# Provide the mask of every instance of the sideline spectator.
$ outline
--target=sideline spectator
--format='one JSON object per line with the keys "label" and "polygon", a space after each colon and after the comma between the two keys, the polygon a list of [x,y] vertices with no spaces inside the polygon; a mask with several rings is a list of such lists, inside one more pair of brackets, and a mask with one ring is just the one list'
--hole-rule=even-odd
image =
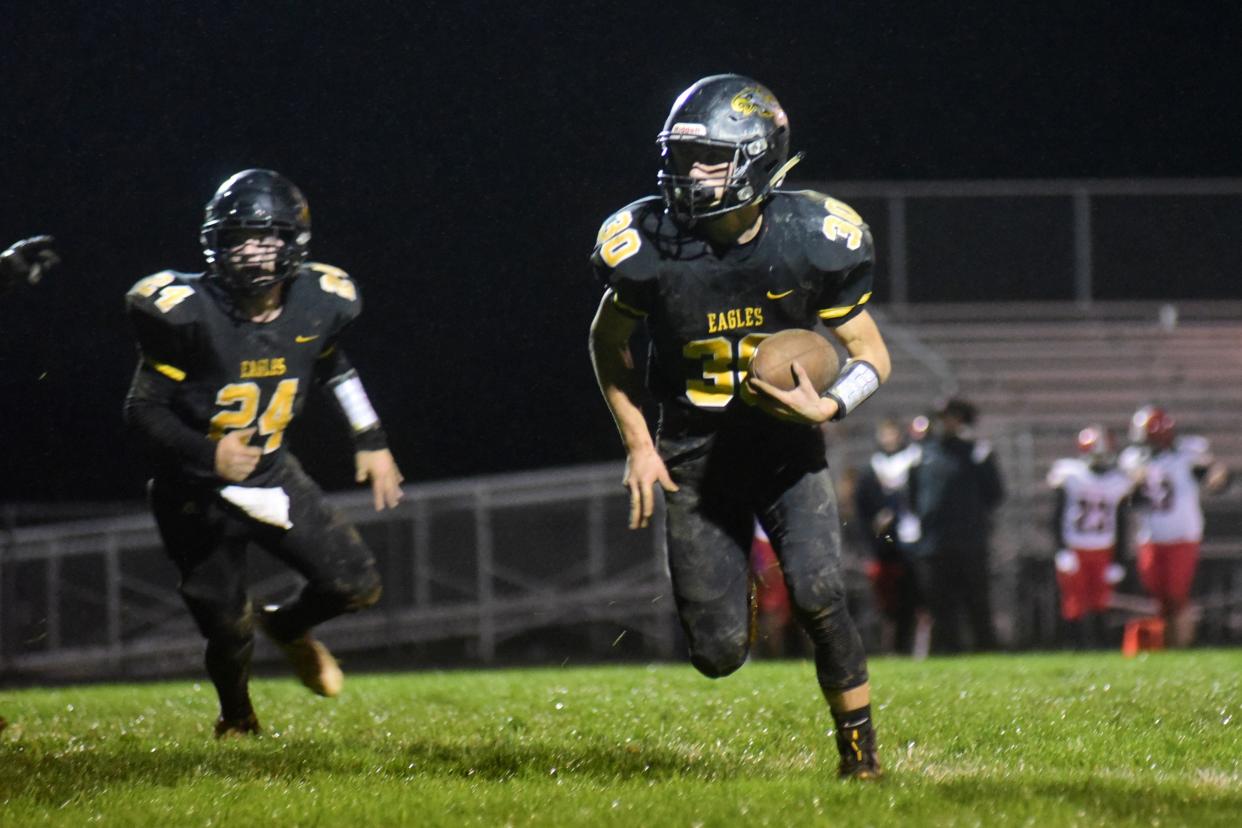
{"label": "sideline spectator", "polygon": [[861,531],[870,551],[866,574],[871,582],[876,603],[884,619],[880,649],[911,654],[914,643],[918,599],[912,560],[913,547],[920,538],[919,523],[910,508],[908,493],[909,470],[919,457],[919,445],[907,443],[902,425],[893,418],[885,418],[877,424],[875,433],[876,447],[867,464],[859,473],[854,500]]}
{"label": "sideline spectator", "polygon": [[[920,593],[925,597],[933,619],[932,652],[943,653],[994,649],[996,645],[989,591],[989,540],[992,514],[1003,498],[1003,486],[990,443],[973,437],[977,414],[975,406],[964,399],[950,399],[937,410],[931,432],[923,442],[920,461],[912,467],[910,476],[911,504],[921,526],[922,538],[918,546],[917,575]],[[969,627],[970,642],[963,640],[960,620]]]}

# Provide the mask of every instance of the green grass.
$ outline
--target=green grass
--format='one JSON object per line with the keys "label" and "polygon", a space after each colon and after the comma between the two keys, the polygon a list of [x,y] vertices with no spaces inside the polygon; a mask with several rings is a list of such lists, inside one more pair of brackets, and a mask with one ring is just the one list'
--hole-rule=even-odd
{"label": "green grass", "polygon": [[1242,804],[1242,652],[1193,651],[1126,660],[1114,654],[1001,656],[911,661],[874,658],[872,676],[886,779],[877,784],[838,783],[828,718],[808,663],[754,662],[730,678],[709,682],[687,666],[523,670],[351,676],[340,700],[317,699],[290,680],[257,680],[253,693],[267,736],[219,743],[213,742],[214,695],[206,682],[76,687],[0,692],[0,709],[11,724],[0,736],[0,825],[561,825],[722,826],[745,825],[1238,825]]}

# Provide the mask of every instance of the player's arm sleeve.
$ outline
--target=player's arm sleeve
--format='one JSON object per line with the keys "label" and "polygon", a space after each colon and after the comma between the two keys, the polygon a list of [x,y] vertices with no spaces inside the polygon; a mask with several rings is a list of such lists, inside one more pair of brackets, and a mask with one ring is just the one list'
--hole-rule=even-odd
{"label": "player's arm sleeve", "polygon": [[357,372],[339,344],[334,341],[320,354],[315,367],[315,379],[325,389],[350,427],[351,437],[356,451],[376,451],[388,448],[386,434]]}
{"label": "player's arm sleeve", "polygon": [[1063,529],[1065,511],[1067,507],[1067,497],[1064,489],[1059,487],[1054,490],[1054,506],[1052,516],[1052,534],[1058,550],[1068,548]]}
{"label": "player's arm sleeve", "polygon": [[1115,537],[1114,560],[1119,563],[1129,557],[1128,553],[1130,538],[1130,527],[1131,497],[1127,496],[1118,501],[1115,519]]}
{"label": "player's arm sleeve", "polygon": [[[815,309],[822,323],[831,328],[847,323],[866,308],[872,293],[872,273],[876,259],[876,245],[866,224],[851,208],[831,198],[827,203],[835,206],[842,214],[824,214],[816,209],[810,213],[811,226],[806,228],[812,241],[807,249],[812,267],[821,273],[822,282],[816,300]],[[842,215],[850,215],[850,221],[843,220]]]}
{"label": "player's arm sleeve", "polygon": [[607,300],[616,311],[633,320],[642,320],[647,317],[653,305],[651,295],[655,285],[651,281],[633,278],[623,271],[610,268],[599,262],[598,253],[591,258],[597,279],[608,289]]}
{"label": "player's arm sleeve", "polygon": [[358,374],[341,346],[341,335],[356,321],[362,310],[362,297],[357,285],[344,271],[329,265],[314,263],[309,266],[312,271],[317,273],[320,286],[329,294],[336,316],[326,344],[317,359],[314,370],[315,381],[323,388],[348,425],[355,451],[376,451],[388,448],[387,436]]}
{"label": "player's arm sleeve", "polygon": [[817,303],[817,314],[826,327],[835,328],[851,320],[864,310],[872,295],[872,264],[868,261],[860,264],[849,272],[842,283],[837,287],[821,294]]}
{"label": "player's arm sleeve", "polygon": [[184,423],[171,406],[178,385],[186,379],[187,350],[171,328],[131,305],[129,316],[139,347],[139,361],[125,400],[123,412],[125,421],[157,456],[165,461],[171,460],[189,472],[200,475],[214,475],[216,443]]}
{"label": "player's arm sleeve", "polygon": [[849,225],[858,235],[860,246],[855,250],[852,239],[830,242],[819,240],[821,249],[812,249],[812,257],[818,256],[822,285],[816,300],[817,313],[821,321],[848,352],[850,358],[842,367],[835,382],[823,395],[836,401],[838,407],[833,419],[838,420],[848,415],[879,389],[891,374],[891,359],[882,335],[865,307],[871,296],[871,274],[872,252],[870,235],[864,226]]}

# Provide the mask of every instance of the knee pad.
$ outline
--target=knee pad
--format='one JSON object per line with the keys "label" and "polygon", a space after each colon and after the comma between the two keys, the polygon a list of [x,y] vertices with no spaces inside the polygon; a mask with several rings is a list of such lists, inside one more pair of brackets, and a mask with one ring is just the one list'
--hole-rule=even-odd
{"label": "knee pad", "polygon": [[749,636],[744,634],[740,637],[725,638],[723,637],[692,644],[690,652],[691,663],[700,673],[710,678],[721,678],[734,672],[742,666],[746,659],[749,647]]}
{"label": "knee pad", "polygon": [[790,598],[792,606],[799,617],[805,619],[834,614],[847,610],[847,597],[844,583],[836,572],[790,578]]}
{"label": "knee pad", "polygon": [[374,577],[365,584],[354,590],[346,600],[346,611],[355,611],[367,608],[377,603],[381,597],[383,589],[378,574],[373,571]]}
{"label": "knee pad", "polygon": [[379,599],[382,593],[382,586],[379,573],[372,563],[349,574],[342,574],[325,583],[317,583],[310,587],[311,593],[317,596],[322,605],[333,608],[334,612],[354,612],[374,605]]}

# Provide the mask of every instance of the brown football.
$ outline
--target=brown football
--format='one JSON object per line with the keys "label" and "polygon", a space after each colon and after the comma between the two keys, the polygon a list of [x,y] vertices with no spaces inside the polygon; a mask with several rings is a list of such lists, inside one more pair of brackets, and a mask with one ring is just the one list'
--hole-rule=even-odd
{"label": "brown football", "polygon": [[796,361],[806,371],[816,391],[822,394],[836,378],[839,367],[838,354],[828,340],[813,331],[802,329],[786,329],[764,339],[759,344],[752,358],[749,370],[755,376],[783,390],[791,390],[797,381],[791,365]]}

